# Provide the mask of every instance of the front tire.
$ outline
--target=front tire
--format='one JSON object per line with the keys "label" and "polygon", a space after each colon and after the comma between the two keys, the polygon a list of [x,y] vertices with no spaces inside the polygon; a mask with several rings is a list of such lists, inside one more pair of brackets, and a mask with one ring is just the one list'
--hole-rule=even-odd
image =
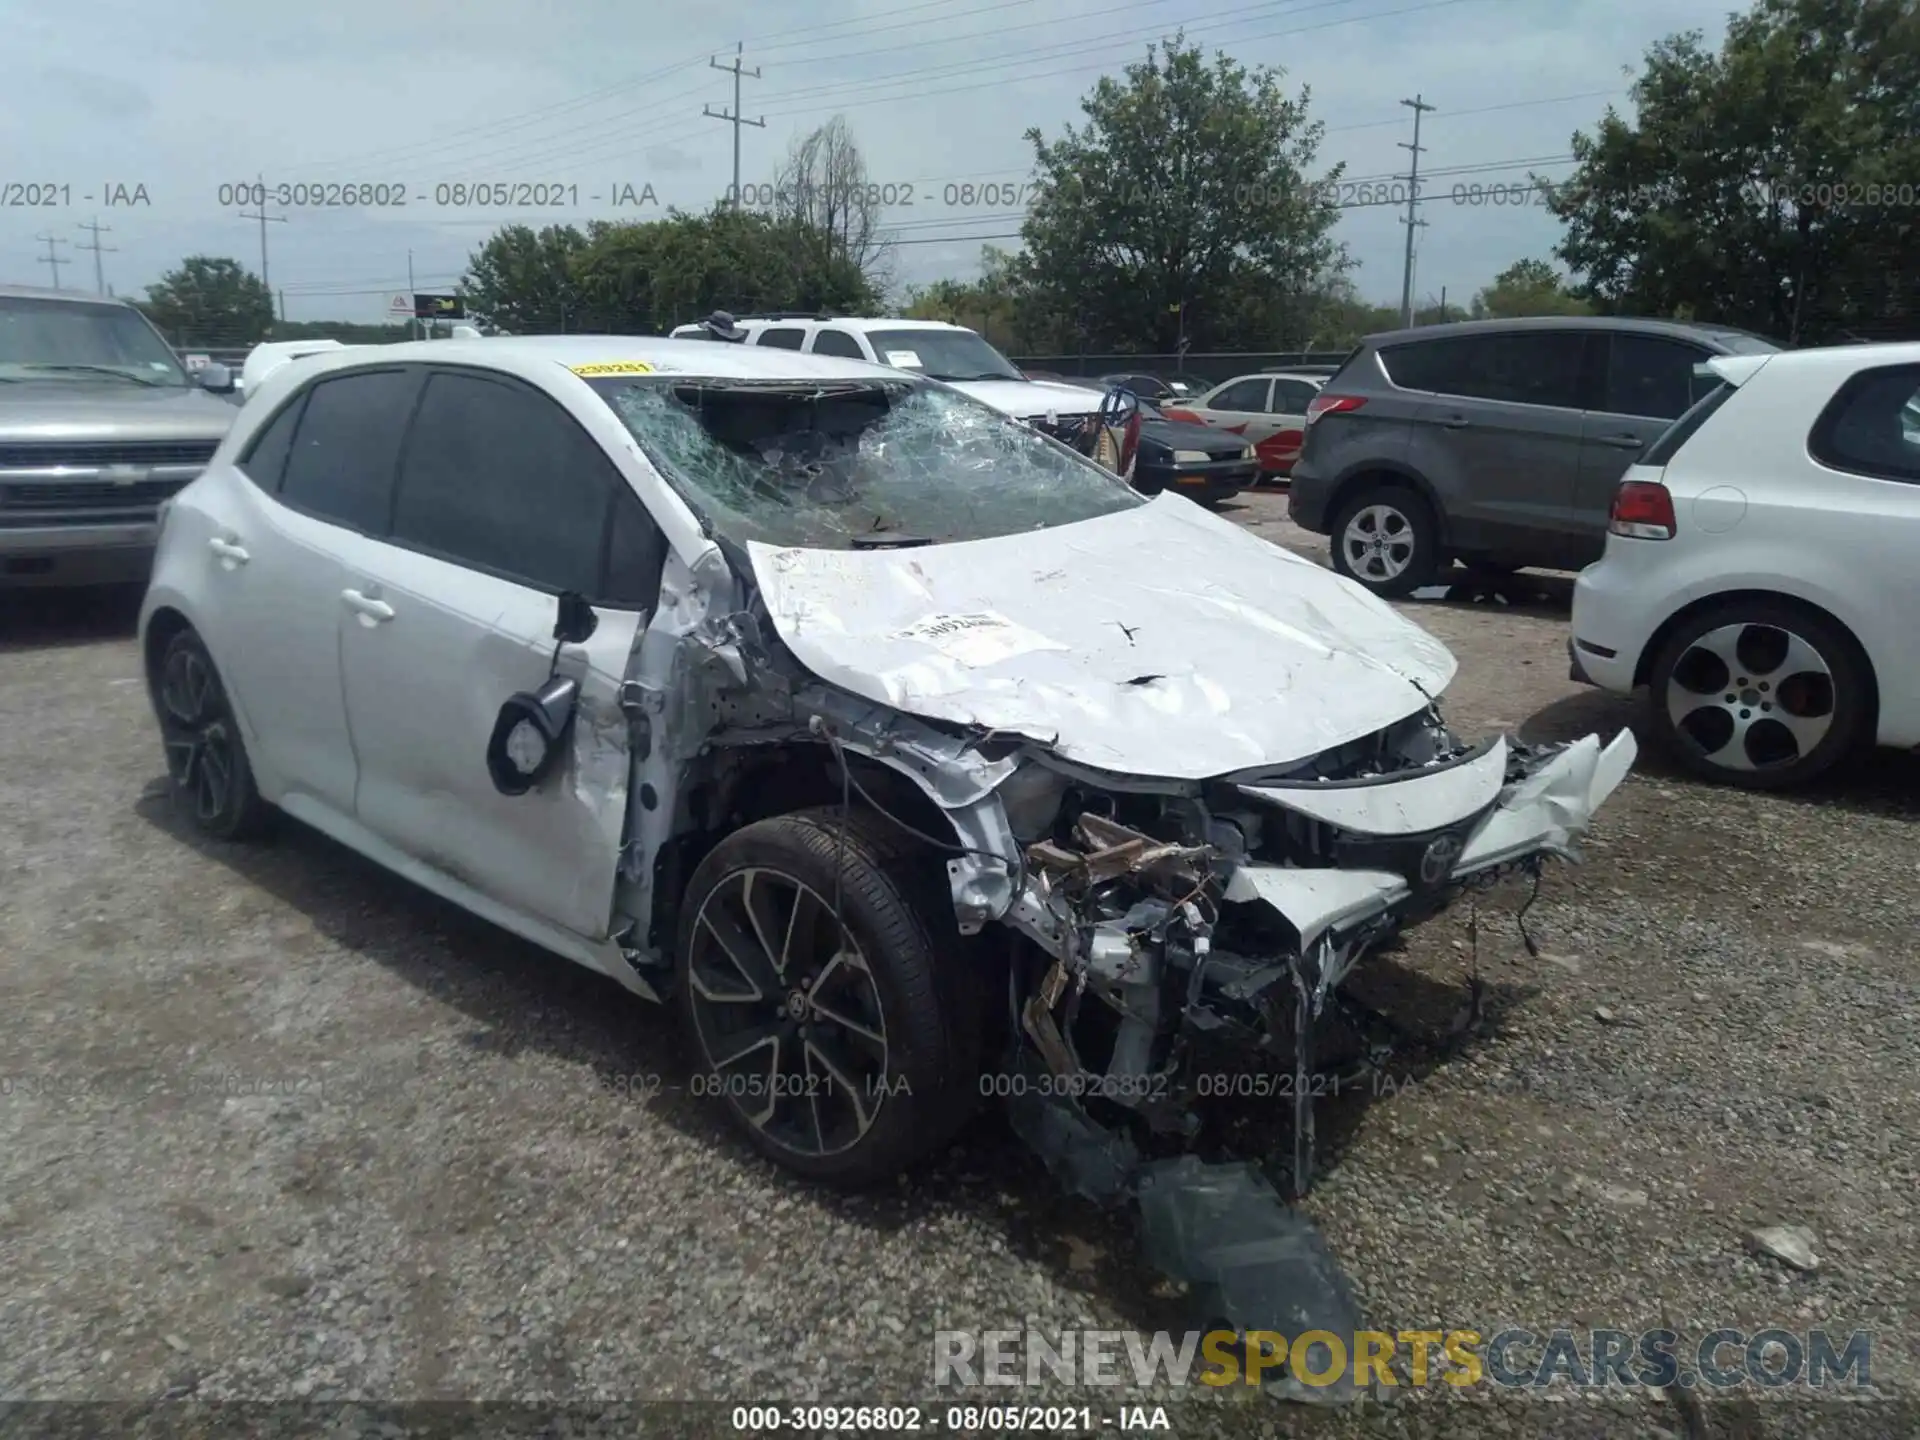
{"label": "front tire", "polygon": [[1330,530],[1332,568],[1383,598],[1402,597],[1430,583],[1441,565],[1438,526],[1425,499],[1407,486],[1380,484],[1361,488],[1342,505]]}
{"label": "front tire", "polygon": [[1870,674],[1852,638],[1834,622],[1788,601],[1753,597],[1712,606],[1685,620],[1661,645],[1649,669],[1653,730],[1665,749],[1688,771],[1705,779],[1755,790],[1779,790],[1806,784],[1846,759],[1865,740],[1874,702]]}
{"label": "front tire", "polygon": [[[745,827],[721,841],[694,872],[683,906],[676,958],[678,1003],[693,1048],[697,1090],[717,1097],[757,1150],[806,1178],[854,1188],[889,1178],[945,1146],[977,1106],[988,975],[984,956],[958,935],[939,857],[900,842],[884,821],[863,811],[846,817],[843,848],[837,809],[778,816]],[[843,926],[833,920],[836,894]]]}
{"label": "front tire", "polygon": [[265,831],[273,811],[258,793],[236,717],[210,655],[197,634],[188,628],[173,636],[164,649],[153,678],[153,697],[161,726],[170,782],[177,802],[199,832],[224,842],[255,838]]}

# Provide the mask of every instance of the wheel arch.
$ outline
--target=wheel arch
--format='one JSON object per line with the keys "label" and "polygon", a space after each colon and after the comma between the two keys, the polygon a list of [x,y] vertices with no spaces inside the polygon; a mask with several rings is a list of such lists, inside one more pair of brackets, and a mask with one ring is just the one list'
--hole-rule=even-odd
{"label": "wheel arch", "polygon": [[1376,459],[1368,461],[1340,477],[1332,489],[1325,513],[1330,535],[1336,519],[1354,496],[1370,485],[1387,485],[1410,489],[1420,496],[1433,519],[1443,550],[1452,543],[1448,519],[1435,488],[1427,478],[1402,462]]}
{"label": "wheel arch", "polygon": [[1833,627],[1847,644],[1867,683],[1867,693],[1863,700],[1869,734],[1878,723],[1880,684],[1870,655],[1847,622],[1826,607],[1801,596],[1778,590],[1753,587],[1713,593],[1688,602],[1668,616],[1649,636],[1635,662],[1633,683],[1636,688],[1649,684],[1653,660],[1670,636],[1690,619],[1714,609],[1749,600],[1783,604],[1806,613]]}

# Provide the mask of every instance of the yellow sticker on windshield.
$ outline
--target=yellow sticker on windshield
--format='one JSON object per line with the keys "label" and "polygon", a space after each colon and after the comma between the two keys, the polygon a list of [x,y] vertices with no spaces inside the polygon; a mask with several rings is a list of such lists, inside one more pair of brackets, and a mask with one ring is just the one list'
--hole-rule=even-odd
{"label": "yellow sticker on windshield", "polygon": [[653,374],[655,367],[650,363],[638,361],[616,361],[570,366],[573,374],[584,377],[596,377],[622,375]]}

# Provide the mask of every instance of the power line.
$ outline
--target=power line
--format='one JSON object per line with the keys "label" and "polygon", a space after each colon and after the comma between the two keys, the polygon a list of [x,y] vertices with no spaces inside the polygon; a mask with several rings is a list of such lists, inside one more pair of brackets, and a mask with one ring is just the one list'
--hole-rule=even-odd
{"label": "power line", "polygon": [[[639,122],[667,112],[692,92],[683,90],[601,118],[462,159],[457,164],[495,166],[577,164],[600,155],[630,153],[638,144],[651,147],[691,138],[693,130],[681,128],[646,132]],[[771,98],[788,100],[838,92],[857,93],[931,77],[977,74],[1002,68],[1010,62],[997,59],[951,62],[899,72],[877,80],[841,81],[775,93]],[[1089,52],[1085,43],[1072,42],[1036,50],[1011,63],[1022,66]],[[1301,0],[1262,0],[1261,4],[1188,18],[1186,30],[1215,28],[1198,22],[1217,21],[1219,16],[1244,15],[1247,10],[1271,9],[1275,4],[1298,4]],[[572,135],[602,134],[617,124],[620,132],[561,156],[554,147]],[[994,32],[971,32],[919,42],[912,48],[995,37]],[[805,63],[816,68],[876,52],[854,51],[809,58]],[[1101,41],[1094,49],[1130,49],[1134,43],[1124,34]],[[1309,9],[1361,2],[1357,0],[1317,0]],[[1156,33],[1158,26],[1137,32],[1142,36]],[[1096,12],[1083,18],[1101,18],[1106,12]]]}
{"label": "power line", "polygon": [[1437,108],[1426,103],[1418,93],[1413,99],[1400,101],[1402,105],[1410,107],[1414,115],[1414,130],[1412,143],[1401,142],[1401,147],[1409,150],[1411,158],[1407,203],[1405,252],[1402,305],[1403,325],[1411,327],[1412,321],[1412,283],[1416,230],[1427,223],[1417,218],[1419,179],[1419,157],[1423,149],[1419,142],[1422,114]]}
{"label": "power line", "polygon": [[40,259],[40,263],[46,264],[50,269],[52,277],[52,289],[61,289],[59,273],[60,266],[69,262],[57,254],[56,245],[68,245],[68,241],[48,234],[33,237],[47,246],[47,254]]}
{"label": "power line", "polygon": [[261,282],[264,287],[271,288],[269,282],[267,224],[272,223],[287,223],[287,216],[269,216],[266,212],[266,188],[263,174],[257,182],[258,188],[259,204],[257,213],[241,210],[239,219],[258,219],[260,227]]}
{"label": "power line", "polygon": [[[511,115],[479,125],[459,128],[409,144],[334,159],[308,163],[299,167],[301,173],[332,172],[377,162],[386,163],[406,155],[413,163],[447,149],[489,135],[504,134],[561,114],[582,110],[618,95],[632,92],[678,71],[687,70],[709,56],[710,52],[698,51],[646,73],[562,102]],[[929,21],[899,22],[893,26],[868,25],[863,17],[799,27],[764,37],[757,48],[763,52],[818,42],[788,41],[783,44],[767,44],[778,37],[809,34],[858,25],[863,35],[905,24],[918,25]],[[879,14],[906,14],[968,2],[964,0],[925,0],[921,3]]]}
{"label": "power line", "polygon": [[750,72],[743,72],[741,56],[744,42],[737,42],[735,58],[730,66],[722,66],[716,58],[710,58],[710,67],[731,73],[733,77],[733,106],[730,112],[724,109],[717,112],[709,106],[703,107],[703,115],[730,123],[733,133],[733,156],[731,198],[736,211],[741,204],[741,129],[744,124],[765,129],[765,117],[751,121],[741,118],[741,82],[744,74],[757,79],[762,75],[757,66]]}
{"label": "power line", "polygon": [[88,222],[80,222],[77,227],[91,232],[91,243],[81,245],[77,248],[92,250],[95,257],[96,283],[96,292],[102,294],[107,293],[101,256],[105,253],[117,253],[117,247],[104,247],[100,244],[99,237],[102,233],[111,233],[111,227],[102,227],[96,220]]}

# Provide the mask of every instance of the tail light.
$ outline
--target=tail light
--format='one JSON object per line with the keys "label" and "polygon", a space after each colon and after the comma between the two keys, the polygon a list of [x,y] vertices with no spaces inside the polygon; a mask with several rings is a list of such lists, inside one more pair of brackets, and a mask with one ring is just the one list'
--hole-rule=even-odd
{"label": "tail light", "polygon": [[1350,413],[1362,408],[1365,403],[1364,398],[1352,396],[1333,396],[1322,394],[1311,400],[1305,414],[1305,423],[1309,426],[1324,415],[1338,413]]}
{"label": "tail light", "polygon": [[1609,529],[1611,534],[1631,538],[1654,540],[1672,539],[1677,532],[1676,515],[1671,494],[1662,483],[1624,480],[1617,488],[1611,507]]}

